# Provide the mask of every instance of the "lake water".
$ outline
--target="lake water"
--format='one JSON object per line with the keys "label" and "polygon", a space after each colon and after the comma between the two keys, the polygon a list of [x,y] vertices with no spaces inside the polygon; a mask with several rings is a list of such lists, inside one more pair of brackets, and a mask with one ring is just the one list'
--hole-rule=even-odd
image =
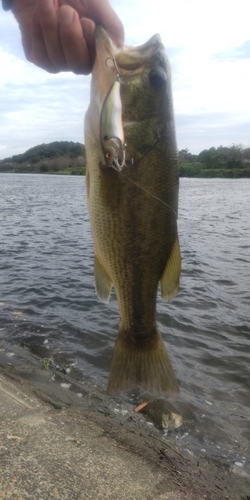
{"label": "lake water", "polygon": [[[187,416],[184,430],[176,436],[190,449],[198,449],[242,463],[244,468],[249,463],[250,419],[250,258],[249,203],[250,179],[180,179],[179,232],[182,255],[182,273],[180,293],[169,305],[157,300],[157,320],[181,386],[181,395],[175,403],[180,412]],[[48,349],[49,357],[60,354],[63,367],[77,366],[85,377],[91,377],[100,388],[106,387],[113,346],[118,331],[119,313],[114,293],[108,306],[103,304],[96,297],[93,276],[93,247],[86,205],[85,177],[3,174],[0,177],[0,337],[11,343],[20,344],[34,350],[40,347]],[[128,400],[133,400],[133,395],[127,395]]]}

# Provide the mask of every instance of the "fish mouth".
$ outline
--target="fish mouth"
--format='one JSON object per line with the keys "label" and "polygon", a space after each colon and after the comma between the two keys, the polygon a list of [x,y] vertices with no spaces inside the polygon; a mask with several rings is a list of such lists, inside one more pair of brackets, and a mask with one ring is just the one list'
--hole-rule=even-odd
{"label": "fish mouth", "polygon": [[[157,47],[162,45],[161,36],[158,34],[154,34],[151,38],[144,43],[140,45],[136,46],[130,46],[125,44],[121,50],[123,51],[127,51],[135,53],[139,52],[144,53],[147,51],[152,49],[152,47]],[[120,51],[114,44],[104,28],[101,26],[96,26],[95,31],[95,39],[97,44],[101,43],[104,49],[104,50],[110,47],[110,46],[115,47],[116,51]]]}
{"label": "fish mouth", "polygon": [[111,45],[115,47],[115,46],[105,29],[100,25],[96,25],[94,34],[97,45],[99,42],[103,45],[104,49]]}
{"label": "fish mouth", "polygon": [[127,46],[125,45],[122,52],[120,52],[115,55],[115,59],[121,75],[128,73],[129,74],[135,74],[143,71],[147,68],[149,69],[156,66],[162,66],[162,63],[166,60],[165,53],[165,49],[162,43],[161,38],[159,34],[154,34],[148,41],[141,45],[135,47]]}
{"label": "fish mouth", "polygon": [[143,44],[136,46],[123,45],[122,51],[115,46],[105,30],[101,26],[97,26],[95,30],[96,49],[96,53],[106,54],[105,63],[108,68],[115,67],[115,70],[119,72],[121,76],[126,73],[130,73],[134,74],[143,70],[143,68],[162,65],[162,62],[166,60],[165,52],[165,48],[162,42],[160,34],[156,34]]}

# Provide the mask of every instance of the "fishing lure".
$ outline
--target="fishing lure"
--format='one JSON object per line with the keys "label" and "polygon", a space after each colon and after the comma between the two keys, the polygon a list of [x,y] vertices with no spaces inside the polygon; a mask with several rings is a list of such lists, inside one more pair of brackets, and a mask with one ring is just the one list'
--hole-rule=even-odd
{"label": "fishing lure", "polygon": [[116,79],[109,91],[104,101],[101,112],[100,123],[100,139],[106,166],[111,167],[120,172],[126,163],[125,153],[126,151],[126,145],[124,142],[124,135],[122,121],[122,105],[120,93],[120,77],[116,62],[114,58],[111,58],[117,71]]}

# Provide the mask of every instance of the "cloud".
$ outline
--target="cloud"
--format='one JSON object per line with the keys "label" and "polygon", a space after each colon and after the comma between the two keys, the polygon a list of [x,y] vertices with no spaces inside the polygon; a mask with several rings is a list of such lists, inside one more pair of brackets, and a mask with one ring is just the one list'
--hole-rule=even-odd
{"label": "cloud", "polygon": [[[250,80],[249,51],[250,47],[249,34],[249,0],[238,0],[237,7],[225,0],[212,0],[208,3],[197,0],[177,0],[163,5],[162,0],[110,0],[113,6],[124,23],[127,44],[137,45],[146,41],[155,33],[160,33],[172,66],[173,93],[179,147],[188,148],[193,152],[221,144],[240,143],[249,144],[249,121],[250,111],[249,88]],[[21,46],[19,29],[12,14],[1,11],[0,22],[0,62],[1,66],[0,79],[0,158],[15,154],[43,142],[47,143],[56,140],[64,140],[83,141],[83,124],[84,114],[88,106],[90,77],[76,76],[70,73],[51,75],[29,63],[25,59]]]}
{"label": "cloud", "polygon": [[0,58],[2,70],[0,74],[0,96],[1,100],[0,123],[0,157],[4,158],[25,150],[43,142],[47,143],[57,140],[70,140],[83,142],[83,119],[88,105],[90,77],[77,76],[70,73],[61,73],[57,75],[52,75],[32,65],[13,54],[5,51],[0,47]]}
{"label": "cloud", "polygon": [[126,0],[113,0],[111,3],[124,23],[127,43],[132,43],[137,44],[142,43],[155,33],[160,33],[163,39],[163,43],[169,47],[191,47],[195,48],[199,47],[206,52],[212,53],[227,49],[234,46],[238,46],[249,38],[249,0],[238,0],[236,5],[225,0],[211,0],[208,2],[202,2],[199,0],[177,0],[163,4],[162,0]]}
{"label": "cloud", "polygon": [[250,69],[248,61],[242,60],[233,61],[229,60],[221,62],[211,58],[200,60],[199,64],[192,58],[192,54],[186,53],[182,61],[180,61],[178,74],[173,78],[174,99],[176,112],[181,112],[192,113],[196,115],[207,111],[226,112],[234,112],[238,114],[250,114],[250,100],[248,99],[250,78]]}
{"label": "cloud", "polygon": [[250,40],[249,40],[244,43],[244,44],[239,47],[235,49],[235,54],[236,54],[238,59],[250,59]]}
{"label": "cloud", "polygon": [[215,58],[221,61],[225,61],[229,60],[234,61],[240,59],[250,59],[250,40],[248,40],[240,46],[233,49],[229,52],[215,54]]}
{"label": "cloud", "polygon": [[57,140],[70,140],[83,142],[83,119],[87,107],[89,90],[84,86],[82,81],[72,81],[69,89],[69,85],[58,85],[55,93],[52,93],[50,86],[41,86],[38,91],[42,96],[37,100],[37,89],[27,87],[24,89],[12,89],[8,98],[5,102],[0,125],[0,131],[1,143],[6,145],[6,149],[1,151],[1,156],[4,157],[15,154],[16,150],[23,151],[42,142],[48,143]]}
{"label": "cloud", "polygon": [[10,53],[15,53],[19,57],[24,59],[23,51],[21,44],[21,37],[18,25],[13,16],[10,12],[4,12],[1,7],[0,18],[0,27],[1,39],[0,44],[3,49]]}
{"label": "cloud", "polygon": [[204,149],[208,149],[213,146],[218,147],[221,145],[228,146],[234,143],[243,145],[243,147],[250,147],[250,138],[249,134],[250,126],[250,117],[246,117],[235,119],[235,113],[207,113],[198,115],[189,115],[176,113],[176,119],[177,139],[178,149],[186,148],[188,143],[188,148],[193,154],[197,154]]}

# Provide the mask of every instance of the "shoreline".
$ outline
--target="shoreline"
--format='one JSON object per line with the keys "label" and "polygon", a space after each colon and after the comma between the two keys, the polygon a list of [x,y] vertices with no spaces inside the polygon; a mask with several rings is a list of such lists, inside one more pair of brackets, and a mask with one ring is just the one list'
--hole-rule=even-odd
{"label": "shoreline", "polygon": [[[41,360],[27,350],[0,340],[0,392],[2,402],[3,421],[7,426],[7,434],[1,430],[4,441],[3,465],[1,475],[0,499],[9,498],[8,489],[16,477],[15,488],[20,483],[23,489],[10,496],[14,500],[57,498],[62,500],[99,499],[95,483],[85,492],[86,478],[93,474],[102,491],[100,498],[113,498],[130,499],[133,491],[137,499],[200,500],[204,498],[212,500],[246,500],[250,494],[250,475],[241,468],[205,454],[193,453],[166,440],[160,431],[148,423],[142,414],[134,412],[134,407],[120,398],[111,398],[87,379],[82,382],[50,367],[42,369]],[[31,459],[38,463],[42,460],[44,449],[48,449],[56,464],[56,480],[37,486],[36,476],[30,474],[30,468],[20,470],[19,476],[20,457],[28,463]],[[78,479],[72,490],[67,490],[67,464],[62,461],[61,453],[69,456],[69,463],[77,452],[80,460],[71,464]],[[82,473],[82,460],[86,460],[85,440],[89,437],[90,447],[95,436],[95,445],[90,453],[92,462]],[[21,441],[28,431],[35,434],[36,446],[34,451],[29,440]],[[115,487],[112,479],[114,467],[120,467]],[[132,489],[124,489],[124,478],[130,481]],[[18,448],[17,452],[9,462],[9,454],[14,447]],[[32,425],[24,423],[35,419],[39,423]],[[131,479],[131,462],[136,475]],[[51,439],[52,433],[56,430],[56,439]],[[64,486],[65,492],[61,492],[61,482]],[[24,482],[28,480],[29,488],[25,486]],[[78,438],[74,437],[77,428]],[[38,496],[37,488],[42,490]],[[55,488],[51,492],[52,482]],[[101,447],[104,439],[105,446]],[[14,355],[10,356],[10,350]]]}
{"label": "shoreline", "polygon": [[[75,176],[85,177],[86,175],[86,170],[83,172],[79,173],[71,172],[67,170],[68,171],[50,172],[42,172],[34,171],[32,172],[28,171],[24,172],[10,171],[0,171],[0,176],[1,174],[22,175],[40,175],[45,176],[43,175],[56,176],[70,176],[77,177]],[[236,180],[241,179],[249,179],[250,175],[208,175],[184,175],[180,174],[178,179],[184,179],[182,178],[191,179],[225,179],[223,180],[232,179]]]}

